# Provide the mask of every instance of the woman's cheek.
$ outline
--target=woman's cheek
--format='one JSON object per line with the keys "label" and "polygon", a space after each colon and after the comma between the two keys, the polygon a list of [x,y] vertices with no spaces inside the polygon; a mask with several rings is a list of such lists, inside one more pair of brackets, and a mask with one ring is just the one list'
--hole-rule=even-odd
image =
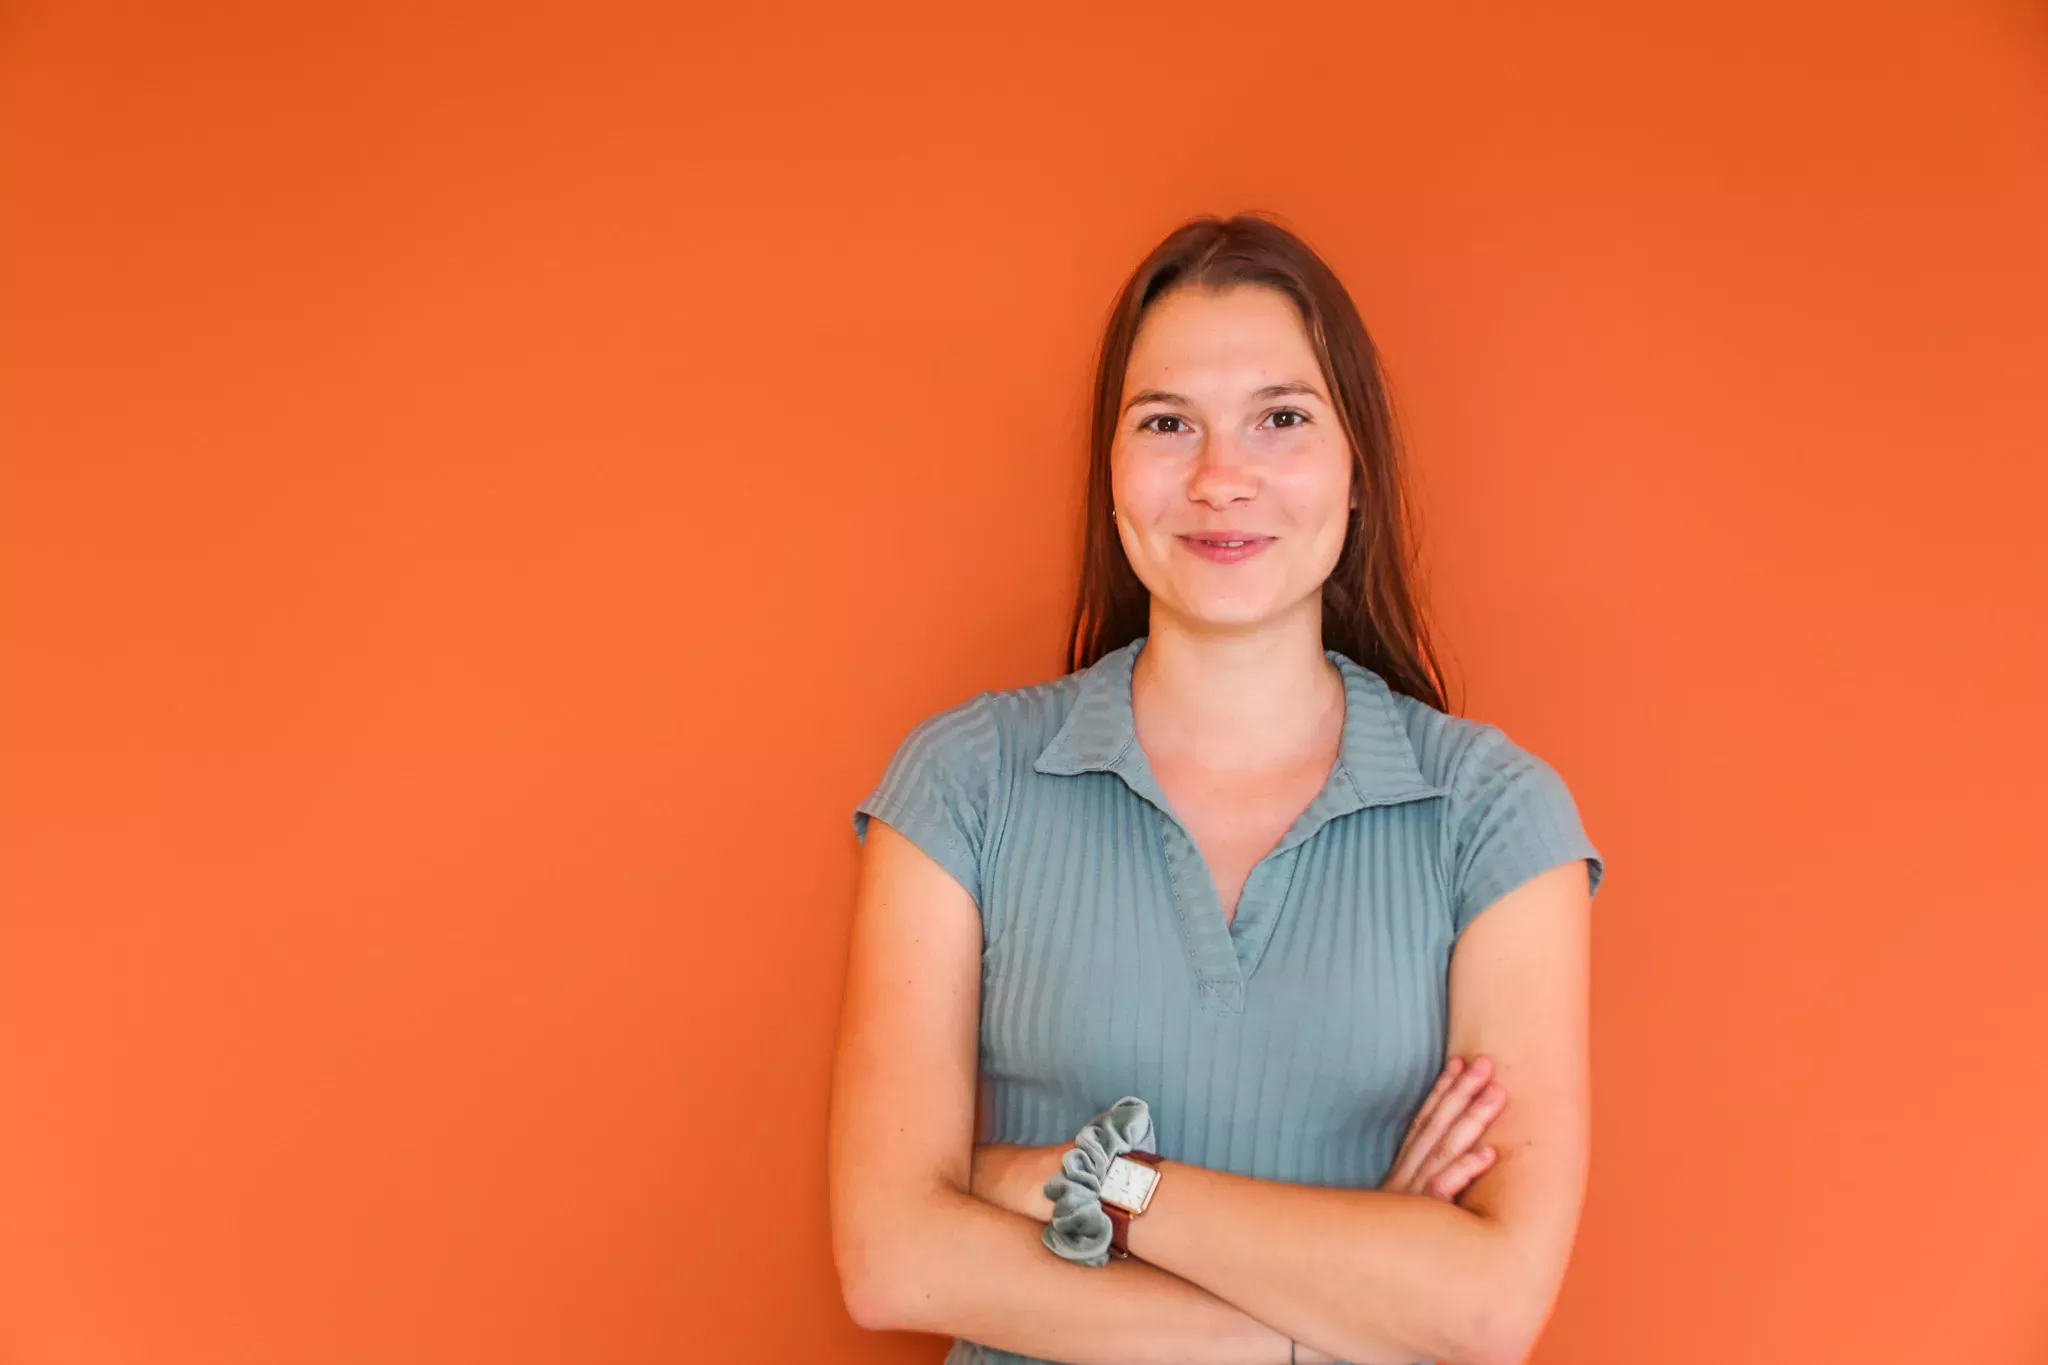
{"label": "woman's cheek", "polygon": [[1112,500],[1122,516],[1140,531],[1149,527],[1169,501],[1173,491],[1174,472],[1164,460],[1146,458],[1141,452],[1133,455],[1121,468],[1112,468]]}
{"label": "woman's cheek", "polygon": [[1325,450],[1305,450],[1278,466],[1277,475],[1269,486],[1280,490],[1297,523],[1313,525],[1331,516],[1344,519],[1348,510],[1350,467],[1342,453]]}

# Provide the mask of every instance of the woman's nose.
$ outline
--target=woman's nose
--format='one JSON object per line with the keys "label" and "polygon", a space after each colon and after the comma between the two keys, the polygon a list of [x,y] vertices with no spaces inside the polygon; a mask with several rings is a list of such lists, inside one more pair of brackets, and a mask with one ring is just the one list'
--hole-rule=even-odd
{"label": "woman's nose", "polygon": [[1189,488],[1190,496],[1216,505],[1241,500],[1256,494],[1257,478],[1244,450],[1228,436],[1211,434],[1204,440],[1197,453]]}

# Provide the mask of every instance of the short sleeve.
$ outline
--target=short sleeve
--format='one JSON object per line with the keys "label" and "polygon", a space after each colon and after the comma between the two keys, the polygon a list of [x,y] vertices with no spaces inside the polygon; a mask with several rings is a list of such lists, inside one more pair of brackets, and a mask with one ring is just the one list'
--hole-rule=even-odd
{"label": "short sleeve", "polygon": [[853,827],[857,839],[865,843],[870,816],[883,820],[917,845],[951,874],[979,904],[981,900],[981,862],[999,745],[986,693],[921,720],[905,737],[889,761],[877,786],[854,810]]}
{"label": "short sleeve", "polygon": [[1584,831],[1574,798],[1558,773],[1541,758],[1517,745],[1496,726],[1484,725],[1461,760],[1452,782],[1449,800],[1454,928],[1459,934],[1488,906],[1535,875],[1580,857],[1587,861],[1589,886],[1596,893],[1604,871],[1603,859]]}

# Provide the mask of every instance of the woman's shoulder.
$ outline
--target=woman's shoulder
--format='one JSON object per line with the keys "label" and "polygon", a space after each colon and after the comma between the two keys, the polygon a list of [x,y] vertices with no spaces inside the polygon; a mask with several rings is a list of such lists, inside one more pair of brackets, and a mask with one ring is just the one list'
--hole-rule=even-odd
{"label": "woman's shoulder", "polygon": [[1549,766],[1542,756],[1517,741],[1501,725],[1444,712],[1426,702],[1398,693],[1389,693],[1390,708],[1414,752],[1418,769],[1427,782],[1456,793],[1486,781],[1488,774],[1502,769],[1533,765]]}
{"label": "woman's shoulder", "polygon": [[1072,706],[1076,674],[1051,681],[1004,689],[988,689],[930,712],[917,721],[897,745],[874,789],[856,806],[852,824],[857,837],[865,840],[870,816],[878,816],[910,838],[948,870],[978,902],[981,896],[983,854],[1005,803],[1002,795],[1020,765],[1026,770]]}
{"label": "woman's shoulder", "polygon": [[1447,796],[1445,830],[1457,877],[1457,928],[1462,929],[1486,904],[1535,873],[1575,857],[1588,860],[1591,888],[1598,891],[1605,861],[1586,833],[1577,801],[1563,777],[1547,759],[1515,739],[1498,724],[1447,714],[1421,701],[1397,695],[1393,709],[1414,750],[1419,770],[1427,782],[1443,789]]}
{"label": "woman's shoulder", "polygon": [[976,768],[996,769],[1022,755],[1026,766],[1059,730],[1074,702],[1082,674],[1077,672],[1044,681],[1006,688],[986,689],[927,713],[915,722],[903,739],[902,749],[923,748],[943,752]]}

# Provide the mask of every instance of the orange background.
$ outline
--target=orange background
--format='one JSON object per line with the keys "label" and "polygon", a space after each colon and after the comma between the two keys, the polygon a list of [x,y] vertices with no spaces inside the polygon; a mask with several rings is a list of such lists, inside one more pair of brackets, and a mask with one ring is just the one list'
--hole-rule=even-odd
{"label": "orange background", "polygon": [[1276,209],[1333,260],[1382,343],[1419,469],[1434,600],[1466,705],[1560,767],[1612,869],[1597,906],[1594,1175],[1573,1267],[1538,1362],[2048,1362],[2043,602],[2048,286],[2048,52],[2040,10],[2011,4],[1199,6],[901,7],[13,4],[0,16],[0,744],[0,1356],[10,1365],[348,1365],[937,1360],[934,1338],[863,1334],[843,1316],[827,1250],[822,1121],[855,852],[847,816],[911,721],[972,691],[1056,674],[1076,549],[1084,383],[1113,289],[1155,239],[1196,210]]}

